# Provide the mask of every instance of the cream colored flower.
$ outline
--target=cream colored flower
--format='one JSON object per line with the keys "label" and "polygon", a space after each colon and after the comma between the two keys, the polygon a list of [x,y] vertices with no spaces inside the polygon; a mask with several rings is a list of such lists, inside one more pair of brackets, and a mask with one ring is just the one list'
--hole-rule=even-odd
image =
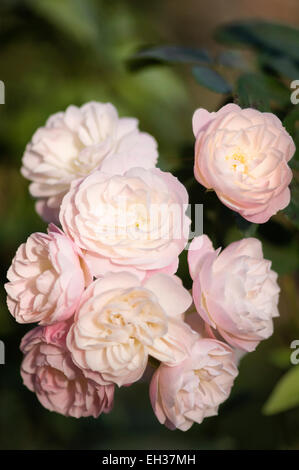
{"label": "cream colored flower", "polygon": [[116,173],[121,172],[124,164],[128,167],[139,166],[146,168],[154,167],[157,160],[157,144],[154,138],[148,134],[139,131],[137,119],[131,118],[120,118],[115,107],[109,103],[89,102],[80,107],[70,105],[65,112],[56,113],[49,118],[45,126],[38,129],[27,146],[23,158],[22,174],[32,182],[30,186],[30,193],[38,199],[36,206],[38,213],[48,222],[57,222],[59,209],[63,196],[68,190],[73,180],[87,175],[97,168],[104,168],[107,161],[113,166]]}
{"label": "cream colored flower", "polygon": [[100,372],[104,380],[121,385],[129,384],[138,380],[142,375],[146,367],[149,354],[159,360],[172,365],[182,361],[186,356],[189,345],[197,336],[188,325],[182,321],[181,315],[189,306],[192,300],[190,294],[182,285],[178,278],[162,274],[156,274],[142,284],[136,276],[127,272],[121,272],[107,275],[93,282],[86,291],[67,339],[68,347],[76,364],[82,368]]}

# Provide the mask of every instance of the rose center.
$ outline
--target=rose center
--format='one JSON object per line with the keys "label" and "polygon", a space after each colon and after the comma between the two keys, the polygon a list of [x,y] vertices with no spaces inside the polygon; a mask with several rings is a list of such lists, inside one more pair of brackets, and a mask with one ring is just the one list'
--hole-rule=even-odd
{"label": "rose center", "polygon": [[104,317],[105,324],[110,323],[116,327],[122,329],[127,328],[127,334],[132,338],[143,338],[147,337],[150,343],[153,339],[153,338],[162,336],[165,332],[166,325],[164,313],[157,303],[146,292],[142,291],[133,290],[114,299],[112,304],[106,306]]}
{"label": "rose center", "polygon": [[248,161],[249,159],[247,155],[241,149],[237,149],[236,151],[229,155],[225,156],[225,159],[229,164],[233,172],[237,172],[247,176],[249,168]]}

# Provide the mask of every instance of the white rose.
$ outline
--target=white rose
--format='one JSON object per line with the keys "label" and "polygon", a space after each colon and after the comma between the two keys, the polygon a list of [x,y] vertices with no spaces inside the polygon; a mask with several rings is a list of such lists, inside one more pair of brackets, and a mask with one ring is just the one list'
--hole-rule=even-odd
{"label": "white rose", "polygon": [[144,278],[147,272],[162,271],[172,275],[177,271],[178,257],[186,244],[189,232],[190,219],[185,213],[188,203],[188,195],[184,186],[171,173],[165,173],[156,168],[148,170],[141,168],[133,168],[121,175],[105,174],[100,169],[82,180],[78,180],[71,185],[71,189],[64,198],[61,206],[60,220],[65,233],[85,252],[87,261],[94,276],[98,276],[108,271],[128,270]]}
{"label": "white rose", "polygon": [[197,337],[190,327],[182,321],[181,315],[190,305],[192,300],[190,294],[182,285],[179,279],[174,276],[159,274],[154,275],[145,282],[141,283],[137,277],[127,272],[109,274],[93,282],[87,289],[77,312],[74,323],[70,330],[67,340],[68,347],[76,364],[83,369],[90,369],[96,372],[100,372],[105,381],[115,383],[120,386],[137,381],[143,374],[146,367],[149,355],[168,364],[174,365],[182,361],[186,356],[188,348]]}
{"label": "white rose", "polygon": [[74,179],[88,175],[95,169],[103,166],[107,160],[119,170],[125,160],[127,166],[132,162],[131,166],[154,167],[157,161],[157,144],[154,138],[148,134],[139,131],[137,119],[131,118],[119,118],[116,108],[109,103],[90,102],[80,107],[69,106],[65,112],[60,112],[53,115],[48,119],[45,126],[38,129],[33,136],[31,142],[27,145],[23,158],[22,175],[32,181],[29,192],[38,199],[36,206],[38,213],[48,222],[57,221],[61,201]]}

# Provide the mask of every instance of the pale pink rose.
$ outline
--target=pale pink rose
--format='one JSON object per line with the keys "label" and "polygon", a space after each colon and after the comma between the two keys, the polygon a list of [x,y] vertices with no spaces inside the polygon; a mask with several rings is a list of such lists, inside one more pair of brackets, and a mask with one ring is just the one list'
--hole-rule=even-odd
{"label": "pale pink rose", "polygon": [[108,413],[113,408],[114,386],[105,382],[100,374],[86,370],[82,370],[74,364],[66,347],[65,340],[69,327],[67,321],[48,327],[37,327],[26,334],[21,343],[21,349],[24,354],[24,358],[21,367],[21,374],[25,386],[36,394],[39,401],[47,409],[64,415],[78,418],[90,416],[97,417],[103,412]]}
{"label": "pale pink rose", "polygon": [[281,121],[273,113],[263,113],[251,108],[243,109],[234,104],[228,104],[216,112],[210,113],[204,109],[198,109],[193,116],[193,130],[196,138],[194,171],[195,177],[202,185],[209,189],[214,189],[221,201],[231,209],[239,213],[247,220],[256,223],[264,223],[273,215],[288,205],[290,201],[290,191],[288,187],[292,178],[292,172],[288,164],[295,151],[294,142],[282,125]]}
{"label": "pale pink rose", "polygon": [[72,183],[70,190],[64,198],[61,206],[60,220],[65,233],[83,250],[93,275],[97,277],[108,271],[113,272],[123,270],[130,271],[142,278],[149,274],[162,271],[172,275],[176,272],[178,265],[178,257],[186,245],[189,233],[190,219],[185,213],[188,203],[188,194],[184,186],[171,173],[165,173],[156,168],[148,170],[141,168],[133,168],[121,175],[115,175],[97,171],[85,178]]}
{"label": "pale pink rose", "polygon": [[191,277],[193,278],[193,296],[195,305],[199,314],[210,328],[214,329],[231,345],[246,351],[253,351],[260,341],[271,336],[273,332],[273,317],[280,315],[277,308],[280,288],[277,283],[277,274],[271,270],[271,262],[263,258],[262,246],[260,241],[254,238],[248,238],[232,243],[220,253],[220,249],[214,250],[211,242],[207,236],[203,235],[194,239],[189,247],[188,258]]}
{"label": "pale pink rose", "polygon": [[40,233],[33,233],[18,249],[7,274],[8,282],[5,286],[8,295],[7,304],[10,312],[19,323],[25,323],[38,322],[42,325],[50,324],[67,319],[74,313],[86,285],[91,282],[91,277],[87,266],[82,256],[81,250],[75,246],[73,242],[59,229],[51,223],[48,230],[48,234]]}
{"label": "pale pink rose", "polygon": [[218,414],[218,406],[227,399],[230,393],[234,380],[238,373],[233,352],[229,346],[219,341],[212,339],[199,338],[193,345],[189,355],[181,364],[170,367],[163,364],[156,370],[150,385],[150,398],[153,409],[160,423],[172,429],[188,430],[195,422],[200,424],[204,418]]}
{"label": "pale pink rose", "polygon": [[67,338],[67,344],[75,363],[82,368],[87,368],[101,373],[104,380],[113,382],[120,386],[133,383],[141,378],[147,365],[149,354],[158,360],[172,365],[180,362],[185,358],[190,345],[197,337],[190,327],[182,321],[181,316],[193,299],[177,277],[159,273],[152,276],[144,282],[140,281],[138,277],[128,272],[119,273],[111,273],[95,281],[86,289]]}
{"label": "pale pink rose", "polygon": [[139,131],[137,119],[131,118],[120,118],[115,107],[109,103],[90,102],[80,107],[70,105],[65,111],[54,114],[47,121],[45,126],[38,129],[27,146],[23,158],[22,175],[32,181],[29,189],[31,194],[38,199],[36,206],[37,211],[47,222],[57,222],[61,202],[64,195],[68,190],[72,181],[90,174],[96,168],[105,168],[106,162],[113,166],[117,174],[122,171],[124,165],[128,167],[140,166],[146,168],[151,168],[155,166],[157,161],[157,144],[154,138],[148,134]]}

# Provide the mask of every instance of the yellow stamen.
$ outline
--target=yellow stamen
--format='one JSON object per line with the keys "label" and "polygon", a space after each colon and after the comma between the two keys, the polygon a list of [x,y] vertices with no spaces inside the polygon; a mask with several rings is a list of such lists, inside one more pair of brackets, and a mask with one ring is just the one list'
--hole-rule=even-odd
{"label": "yellow stamen", "polygon": [[[231,159],[244,165],[243,174],[248,174],[248,169],[247,160],[245,156],[240,152],[236,152],[229,156],[226,156],[225,159],[227,160],[231,160]],[[238,164],[234,163],[232,165],[233,170],[236,171],[237,167],[237,165]]]}

